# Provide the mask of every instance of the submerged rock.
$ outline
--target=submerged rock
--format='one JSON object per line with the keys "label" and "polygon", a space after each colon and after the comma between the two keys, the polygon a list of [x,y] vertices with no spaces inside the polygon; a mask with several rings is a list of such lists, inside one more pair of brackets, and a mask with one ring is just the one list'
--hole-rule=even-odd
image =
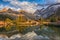
{"label": "submerged rock", "polygon": [[10,39],[12,39],[21,38],[21,35],[19,34],[17,34],[10,37]]}
{"label": "submerged rock", "polygon": [[21,40],[32,40],[34,36],[38,36],[37,35],[34,31],[32,32],[30,32],[26,34],[21,37]]}
{"label": "submerged rock", "polygon": [[50,40],[50,38],[46,36],[45,37],[40,35],[38,36],[33,37],[33,40]]}

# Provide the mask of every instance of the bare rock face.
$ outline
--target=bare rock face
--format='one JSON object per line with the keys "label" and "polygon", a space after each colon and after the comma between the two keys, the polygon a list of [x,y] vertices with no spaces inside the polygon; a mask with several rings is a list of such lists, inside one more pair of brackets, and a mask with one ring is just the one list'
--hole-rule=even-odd
{"label": "bare rock face", "polygon": [[21,38],[22,35],[20,34],[15,34],[17,35],[13,35],[9,38],[12,39]]}
{"label": "bare rock face", "polygon": [[28,32],[28,33],[22,36],[21,36],[20,40],[32,40],[34,36],[36,36],[38,35],[34,32]]}
{"label": "bare rock face", "polygon": [[55,14],[60,6],[60,3],[56,3],[58,4],[53,4],[47,7],[46,9],[36,10],[34,14],[36,18],[36,19],[40,19],[42,16],[42,18],[46,18],[50,17],[50,16]]}

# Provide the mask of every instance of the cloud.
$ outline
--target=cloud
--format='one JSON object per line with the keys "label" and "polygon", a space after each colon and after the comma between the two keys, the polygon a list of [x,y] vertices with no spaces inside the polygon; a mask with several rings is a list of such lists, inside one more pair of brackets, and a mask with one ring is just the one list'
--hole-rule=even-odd
{"label": "cloud", "polygon": [[0,10],[6,7],[7,8],[9,7],[7,6],[2,5],[4,4],[0,4]]}
{"label": "cloud", "polygon": [[[10,3],[10,5],[14,6],[13,8],[15,9],[22,9],[30,13],[32,13],[35,12],[35,10],[43,8],[37,4],[39,4],[34,2],[34,3],[28,2],[28,1],[23,1],[23,2],[17,0],[3,0],[4,2],[9,2]],[[57,0],[56,1],[55,0],[45,0],[45,2],[46,4],[51,4],[57,2]],[[59,0],[58,0],[59,1]],[[38,6],[37,5],[38,5]],[[12,7],[11,7],[12,8]]]}
{"label": "cloud", "polygon": [[7,1],[11,3],[9,4],[15,7],[15,8],[19,8],[27,11],[28,12],[33,13],[37,8],[37,3],[33,3],[26,1],[21,2],[17,0],[2,0],[6,2],[7,2]]}
{"label": "cloud", "polygon": [[10,3],[16,7],[20,8],[29,12],[30,10],[30,12],[34,11],[37,7],[36,8],[37,4],[36,3],[32,3],[24,1],[25,2],[13,1]]}
{"label": "cloud", "polygon": [[46,0],[47,4],[49,3],[50,4],[56,3],[60,3],[60,0]]}
{"label": "cloud", "polygon": [[0,10],[4,7],[1,3],[0,5]]}
{"label": "cloud", "polygon": [[56,3],[56,0],[46,0],[46,4],[52,4]]}
{"label": "cloud", "polygon": [[60,3],[60,0],[57,0],[58,3]]}
{"label": "cloud", "polygon": [[5,2],[16,1],[18,0],[2,0]]}
{"label": "cloud", "polygon": [[4,9],[2,8],[8,8],[6,9],[10,8],[14,10],[18,10],[19,8],[18,9],[14,7],[12,7],[8,5],[6,5],[0,4],[0,10]]}

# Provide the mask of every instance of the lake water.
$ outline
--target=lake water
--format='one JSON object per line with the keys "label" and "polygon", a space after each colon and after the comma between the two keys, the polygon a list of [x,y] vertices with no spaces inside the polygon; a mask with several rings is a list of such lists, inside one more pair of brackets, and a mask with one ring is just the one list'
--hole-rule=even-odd
{"label": "lake water", "polygon": [[[11,36],[12,37],[7,38],[9,37],[0,35],[0,40],[60,40],[60,27],[55,27],[51,26],[53,27],[44,26],[43,27],[39,27],[38,29],[38,27],[32,31],[30,31],[26,33],[23,35],[19,33]],[[28,28],[28,30],[29,30],[29,29]],[[31,29],[30,28],[30,30],[31,30]],[[27,31],[27,30],[26,29],[26,31]]]}

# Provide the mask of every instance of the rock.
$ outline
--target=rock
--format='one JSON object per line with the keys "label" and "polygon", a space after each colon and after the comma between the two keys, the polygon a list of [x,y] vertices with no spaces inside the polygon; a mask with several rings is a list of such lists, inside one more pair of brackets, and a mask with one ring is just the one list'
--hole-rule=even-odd
{"label": "rock", "polygon": [[38,36],[37,35],[34,31],[32,32],[30,32],[26,34],[21,37],[21,40],[32,40],[34,36]]}
{"label": "rock", "polygon": [[20,38],[22,36],[19,34],[17,34],[12,36],[9,38],[12,39]]}
{"label": "rock", "polygon": [[38,36],[33,37],[33,40],[50,40],[49,37],[45,36],[45,37],[40,35]]}

